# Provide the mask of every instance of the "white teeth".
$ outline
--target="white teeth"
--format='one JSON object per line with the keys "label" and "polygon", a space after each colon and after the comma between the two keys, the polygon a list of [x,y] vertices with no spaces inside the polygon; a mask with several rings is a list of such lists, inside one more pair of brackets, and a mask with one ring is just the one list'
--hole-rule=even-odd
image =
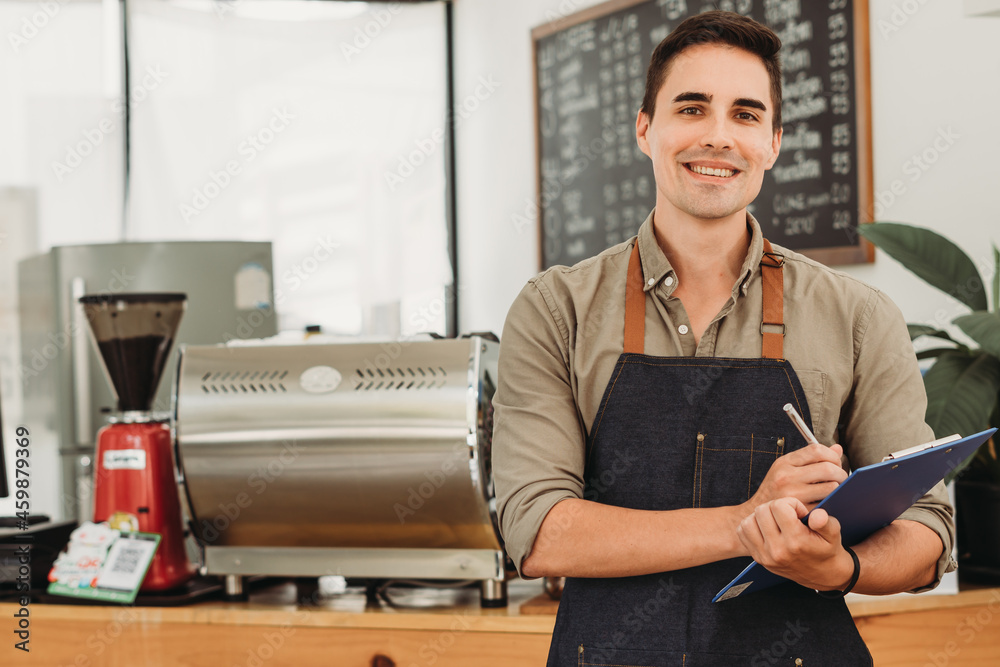
{"label": "white teeth", "polygon": [[694,165],[690,165],[690,169],[696,173],[720,177],[730,177],[734,175],[735,171],[730,169],[716,168],[711,168]]}

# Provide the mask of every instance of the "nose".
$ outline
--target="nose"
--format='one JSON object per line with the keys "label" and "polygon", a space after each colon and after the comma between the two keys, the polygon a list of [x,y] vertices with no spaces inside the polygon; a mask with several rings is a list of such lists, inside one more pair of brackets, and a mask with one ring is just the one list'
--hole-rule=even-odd
{"label": "nose", "polygon": [[706,148],[712,148],[716,150],[730,150],[733,146],[733,139],[730,126],[728,120],[724,114],[716,114],[709,118],[704,127],[705,131],[702,137],[701,145]]}

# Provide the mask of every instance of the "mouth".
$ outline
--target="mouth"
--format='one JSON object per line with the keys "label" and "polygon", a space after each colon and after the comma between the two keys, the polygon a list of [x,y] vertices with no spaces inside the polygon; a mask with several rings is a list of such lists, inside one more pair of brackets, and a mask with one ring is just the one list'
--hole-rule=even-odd
{"label": "mouth", "polygon": [[740,172],[739,170],[731,168],[706,166],[689,163],[685,163],[685,167],[692,172],[700,175],[721,178],[731,178]]}

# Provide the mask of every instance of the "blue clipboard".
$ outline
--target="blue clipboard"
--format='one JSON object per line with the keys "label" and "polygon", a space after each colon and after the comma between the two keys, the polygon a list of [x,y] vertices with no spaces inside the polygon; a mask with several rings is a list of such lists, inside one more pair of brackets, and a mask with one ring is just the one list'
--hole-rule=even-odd
{"label": "blue clipboard", "polygon": [[[998,430],[993,428],[967,437],[857,469],[813,509],[822,508],[841,523],[842,543],[848,546],[856,545],[896,519],[950,472],[959,466]],[[715,595],[712,601],[719,602],[789,581],[753,561],[731,582]]]}

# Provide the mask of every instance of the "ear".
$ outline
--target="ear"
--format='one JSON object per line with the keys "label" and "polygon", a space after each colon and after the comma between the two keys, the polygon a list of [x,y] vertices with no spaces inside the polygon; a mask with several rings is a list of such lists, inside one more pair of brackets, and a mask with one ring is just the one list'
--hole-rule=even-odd
{"label": "ear", "polygon": [[637,144],[642,152],[649,157],[652,157],[647,136],[650,126],[651,119],[644,111],[640,110],[637,115],[636,124],[636,132]]}
{"label": "ear", "polygon": [[783,128],[779,128],[777,132],[773,133],[771,150],[772,148],[772,154],[766,164],[765,169],[769,170],[773,166],[777,159],[780,151],[781,141],[783,134]]}

